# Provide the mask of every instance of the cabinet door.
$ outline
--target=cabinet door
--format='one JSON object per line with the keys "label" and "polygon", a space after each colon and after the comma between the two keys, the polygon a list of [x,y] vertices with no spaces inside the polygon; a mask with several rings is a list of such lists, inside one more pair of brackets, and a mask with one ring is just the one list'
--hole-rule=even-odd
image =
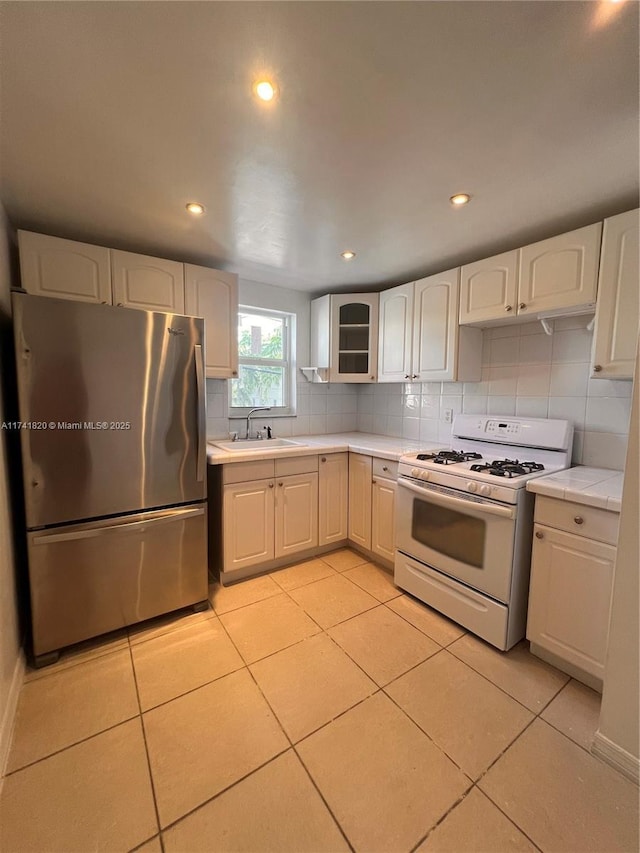
{"label": "cabinet door", "polygon": [[354,453],[349,453],[349,539],[367,549],[371,549],[371,500],[372,478],[372,457]]}
{"label": "cabinet door", "polygon": [[412,368],[412,343],[414,292],[414,284],[410,283],[381,292],[379,299],[379,319],[378,382],[404,382],[414,379]]}
{"label": "cabinet door", "polygon": [[526,638],[599,679],[603,678],[608,635],[609,615],[616,547],[536,524],[533,548],[527,631]]}
{"label": "cabinet door", "polygon": [[596,299],[602,223],[595,224],[524,247],[520,251],[518,306],[518,315],[533,314],[544,311],[595,303]]}
{"label": "cabinet door", "polygon": [[111,258],[113,281],[113,303],[126,307],[184,314],[184,271],[182,263],[111,249]]}
{"label": "cabinet door", "polygon": [[318,543],[318,473],[308,473],[283,477],[277,480],[275,499],[275,556],[278,558],[316,547]]}
{"label": "cabinet door", "polygon": [[184,266],[185,278],[185,313],[204,318],[206,342],[205,353],[206,378],[232,378],[238,375],[238,352],[237,329],[238,297],[237,275],[190,264]]}
{"label": "cabinet door", "polygon": [[374,478],[372,488],[372,507],[371,522],[372,526],[371,539],[371,550],[392,563],[395,558],[395,500],[397,485],[395,481],[382,478]]}
{"label": "cabinet door", "polygon": [[379,294],[344,294],[331,296],[330,369],[329,380],[333,382],[345,382],[354,383],[375,382],[377,375],[378,322]]}
{"label": "cabinet door", "polygon": [[18,231],[18,237],[22,286],[27,292],[36,295],[107,304],[112,302],[111,283],[110,250],[106,248],[25,231]]}
{"label": "cabinet door", "polygon": [[516,307],[519,251],[517,249],[461,267],[460,284],[460,324],[474,323],[508,319],[516,314]]}
{"label": "cabinet door", "polygon": [[457,363],[459,280],[460,269],[456,268],[443,273],[425,278],[415,283],[415,295],[413,349],[413,358],[414,378],[421,381],[455,380]]}
{"label": "cabinet door", "polygon": [[229,571],[265,562],[274,559],[274,480],[261,480],[228,485],[223,489],[223,551],[224,555],[223,570]]}
{"label": "cabinet door", "polygon": [[639,211],[636,209],[605,220],[603,233],[592,363],[592,376],[596,378],[629,379],[633,378],[640,312],[639,289],[640,272],[639,267]]}
{"label": "cabinet door", "polygon": [[348,535],[348,497],[349,493],[348,470],[348,453],[335,453],[320,457],[319,476],[319,527],[318,544],[321,546],[347,539]]}

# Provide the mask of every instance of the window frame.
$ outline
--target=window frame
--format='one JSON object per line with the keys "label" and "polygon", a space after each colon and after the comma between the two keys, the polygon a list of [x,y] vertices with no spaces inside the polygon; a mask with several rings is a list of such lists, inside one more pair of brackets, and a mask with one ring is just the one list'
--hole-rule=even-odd
{"label": "window frame", "polygon": [[[281,320],[283,324],[283,359],[262,358],[238,355],[238,374],[242,366],[250,366],[267,367],[272,366],[284,368],[284,398],[288,405],[273,407],[267,414],[265,411],[265,419],[284,417],[294,417],[296,413],[296,384],[295,380],[296,368],[295,358],[296,350],[296,337],[295,333],[296,317],[295,313],[281,311],[274,309],[245,305],[238,305],[238,317],[243,313]],[[228,418],[246,418],[252,407],[242,407],[234,406],[232,402],[233,390],[233,383],[241,381],[239,376],[228,382]],[[239,324],[235,331],[238,336]]]}

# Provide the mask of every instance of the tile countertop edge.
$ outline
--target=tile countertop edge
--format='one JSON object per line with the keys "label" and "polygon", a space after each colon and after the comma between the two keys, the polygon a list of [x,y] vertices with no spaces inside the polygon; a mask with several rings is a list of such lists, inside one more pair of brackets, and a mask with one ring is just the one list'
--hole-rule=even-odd
{"label": "tile countertop edge", "polygon": [[215,448],[213,439],[207,442],[207,454],[208,464],[214,465],[288,457],[297,457],[324,453],[357,452],[397,462],[403,454],[412,450],[426,450],[439,449],[446,445],[442,442],[431,444],[399,438],[361,433],[344,433],[293,437],[292,440],[299,440],[301,444],[267,450],[226,451]]}
{"label": "tile countertop edge", "polygon": [[587,466],[576,466],[576,467],[537,478],[527,483],[527,490],[544,496],[608,510],[620,513],[624,473],[613,469],[591,468]]}

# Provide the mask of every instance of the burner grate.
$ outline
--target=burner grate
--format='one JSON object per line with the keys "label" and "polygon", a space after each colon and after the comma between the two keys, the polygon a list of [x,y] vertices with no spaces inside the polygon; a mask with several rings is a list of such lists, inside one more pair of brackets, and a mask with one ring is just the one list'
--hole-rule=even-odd
{"label": "burner grate", "polygon": [[480,465],[472,465],[470,470],[476,472],[483,472],[492,475],[511,479],[512,478],[527,475],[537,471],[545,470],[543,464],[532,462],[521,462],[517,460],[504,459],[506,460],[498,460]]}
{"label": "burner grate", "polygon": [[467,452],[452,450],[448,451],[440,451],[436,453],[425,453],[417,455],[417,459],[421,461],[432,461],[436,464],[448,465],[455,464],[476,459],[482,459],[482,455],[476,452]]}

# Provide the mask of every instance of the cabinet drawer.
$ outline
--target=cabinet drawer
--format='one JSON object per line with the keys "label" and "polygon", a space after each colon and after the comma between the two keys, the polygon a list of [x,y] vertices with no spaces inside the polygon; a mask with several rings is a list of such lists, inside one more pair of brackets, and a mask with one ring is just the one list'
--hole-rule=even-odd
{"label": "cabinet drawer", "polygon": [[535,521],[540,524],[613,545],[617,545],[619,518],[619,514],[611,511],[567,501],[545,497],[537,496],[535,507]]}
{"label": "cabinet drawer", "polygon": [[318,471],[318,455],[311,455],[309,456],[301,457],[283,458],[275,460],[275,476],[283,476],[297,474],[313,473]]}
{"label": "cabinet drawer", "polygon": [[374,477],[382,477],[390,479],[397,479],[398,467],[398,462],[374,457],[373,459],[372,472]]}
{"label": "cabinet drawer", "polygon": [[266,479],[274,477],[274,460],[257,460],[249,462],[224,464],[223,469],[223,484],[246,482],[253,480],[257,480]]}

